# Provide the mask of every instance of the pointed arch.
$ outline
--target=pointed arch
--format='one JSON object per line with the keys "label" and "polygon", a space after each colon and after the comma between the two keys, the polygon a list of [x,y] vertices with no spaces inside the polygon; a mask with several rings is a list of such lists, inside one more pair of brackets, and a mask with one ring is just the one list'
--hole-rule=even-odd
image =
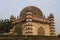
{"label": "pointed arch", "polygon": [[43,28],[41,26],[38,30],[38,35],[44,36],[45,34],[45,32]]}

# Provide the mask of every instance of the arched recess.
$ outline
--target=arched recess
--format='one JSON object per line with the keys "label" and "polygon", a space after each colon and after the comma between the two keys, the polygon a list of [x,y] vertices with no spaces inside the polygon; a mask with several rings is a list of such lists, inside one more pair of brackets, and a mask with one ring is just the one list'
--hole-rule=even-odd
{"label": "arched recess", "polygon": [[45,32],[43,28],[41,26],[38,30],[38,35],[43,36],[45,35]]}

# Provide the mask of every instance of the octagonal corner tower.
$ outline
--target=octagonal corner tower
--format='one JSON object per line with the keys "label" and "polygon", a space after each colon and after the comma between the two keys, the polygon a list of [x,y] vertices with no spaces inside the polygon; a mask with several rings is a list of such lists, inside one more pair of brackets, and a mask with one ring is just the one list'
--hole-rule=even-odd
{"label": "octagonal corner tower", "polygon": [[13,32],[17,34],[28,35],[35,35],[48,36],[55,36],[55,29],[54,20],[54,16],[51,16],[54,14],[52,14],[47,18],[43,17],[43,15],[42,11],[38,8],[34,6],[27,6],[29,7],[25,7],[22,11],[21,10],[20,17],[16,19],[11,18],[11,20],[13,20],[12,24],[13,22],[13,28],[12,28],[10,33],[14,33]]}

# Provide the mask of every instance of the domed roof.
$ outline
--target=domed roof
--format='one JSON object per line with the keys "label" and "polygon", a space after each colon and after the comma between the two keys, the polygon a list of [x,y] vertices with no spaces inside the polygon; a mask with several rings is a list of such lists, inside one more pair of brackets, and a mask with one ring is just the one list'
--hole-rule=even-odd
{"label": "domed roof", "polygon": [[27,10],[28,12],[31,11],[33,16],[34,15],[37,17],[43,17],[43,13],[42,12],[39,8],[33,6],[29,6],[25,8],[21,11],[20,16],[20,17],[26,14]]}

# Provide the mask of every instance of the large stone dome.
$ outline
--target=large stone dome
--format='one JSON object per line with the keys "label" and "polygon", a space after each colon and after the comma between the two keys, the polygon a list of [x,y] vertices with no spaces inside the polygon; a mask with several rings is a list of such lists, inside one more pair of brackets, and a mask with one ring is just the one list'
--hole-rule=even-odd
{"label": "large stone dome", "polygon": [[34,6],[27,6],[29,7],[25,7],[22,11],[21,10],[20,17],[26,14],[26,12],[31,11],[33,14],[34,15],[37,17],[43,17],[43,15],[42,11],[38,8]]}

